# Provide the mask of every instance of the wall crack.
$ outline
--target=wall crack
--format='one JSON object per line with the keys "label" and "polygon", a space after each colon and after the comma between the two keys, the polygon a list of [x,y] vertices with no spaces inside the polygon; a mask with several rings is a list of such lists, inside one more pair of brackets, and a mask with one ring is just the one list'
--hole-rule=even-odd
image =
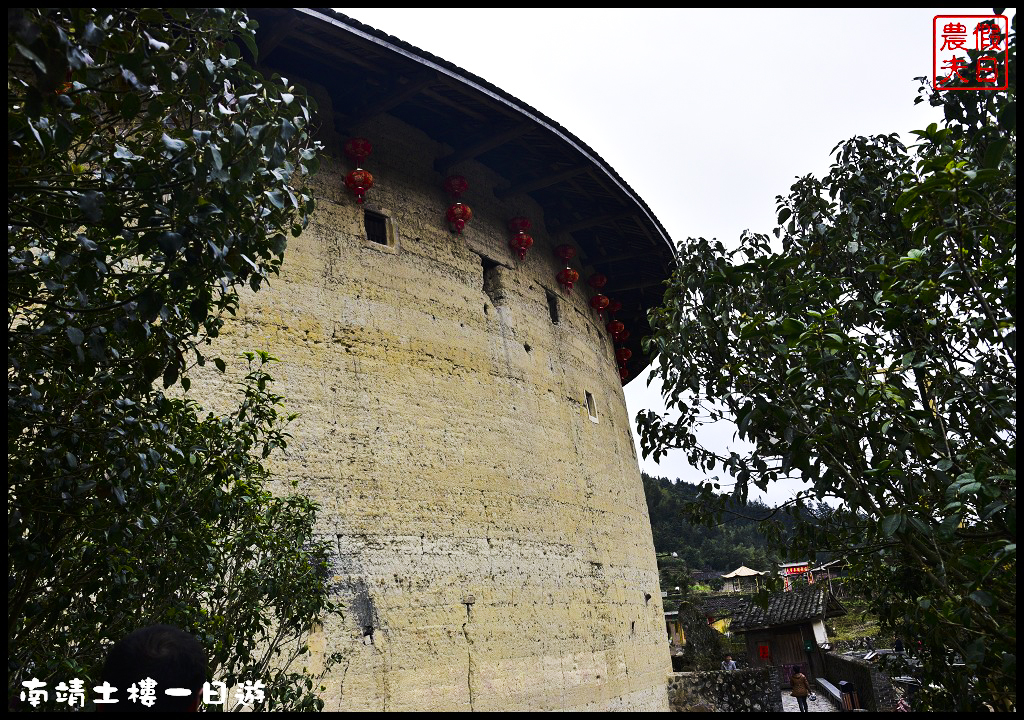
{"label": "wall crack", "polygon": [[467,644],[467,685],[470,708],[470,712],[475,711],[474,702],[473,676],[474,670],[472,651],[472,646],[473,642],[467,627],[471,621],[471,604],[466,602],[467,616],[467,620],[462,626],[463,634]]}

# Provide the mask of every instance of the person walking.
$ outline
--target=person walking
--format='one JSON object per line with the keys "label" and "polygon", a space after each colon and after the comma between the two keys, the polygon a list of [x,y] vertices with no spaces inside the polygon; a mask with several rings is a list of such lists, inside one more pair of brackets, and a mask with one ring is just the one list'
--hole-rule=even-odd
{"label": "person walking", "polygon": [[801,671],[799,665],[793,665],[790,678],[791,684],[791,695],[797,699],[799,706],[801,712],[809,712],[807,698],[809,691],[809,683],[808,679]]}

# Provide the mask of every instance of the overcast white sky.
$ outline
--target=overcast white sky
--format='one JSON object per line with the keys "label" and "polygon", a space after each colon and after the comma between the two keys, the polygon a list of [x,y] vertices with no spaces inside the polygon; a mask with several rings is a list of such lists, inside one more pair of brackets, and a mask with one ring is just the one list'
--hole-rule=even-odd
{"label": "overcast white sky", "polygon": [[[592,147],[640,194],[677,242],[690,237],[715,237],[732,246],[745,228],[766,233],[773,229],[775,195],[786,194],[795,177],[809,173],[824,174],[832,147],[849,136],[897,132],[909,143],[908,132],[941,118],[927,103],[915,106],[916,77],[932,75],[932,18],[937,14],[986,14],[992,10],[947,9],[885,10],[423,9],[337,8],[341,12],[447,60],[507,91],[556,121]],[[647,473],[692,481],[703,478],[678,451],[656,463],[641,462]],[[640,377],[626,385],[626,399],[632,416],[644,408],[662,409],[659,390]],[[732,430],[724,428],[708,440],[723,449],[732,442]],[[769,492],[769,500],[781,502],[789,497],[795,484]]]}

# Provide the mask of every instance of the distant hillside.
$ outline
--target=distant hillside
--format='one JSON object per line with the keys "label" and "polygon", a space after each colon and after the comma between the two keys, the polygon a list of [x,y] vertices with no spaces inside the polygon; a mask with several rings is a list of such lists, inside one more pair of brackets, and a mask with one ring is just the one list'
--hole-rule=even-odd
{"label": "distant hillside", "polygon": [[[778,548],[770,546],[761,533],[757,521],[727,514],[721,525],[713,526],[695,525],[684,518],[682,510],[684,504],[698,496],[698,485],[649,476],[644,472],[643,481],[652,527],[656,552],[675,553],[691,570],[708,569],[726,572],[742,565],[761,570],[774,566],[781,554]],[[767,516],[772,508],[754,499],[743,506],[731,501],[728,507],[745,515],[756,518]]]}

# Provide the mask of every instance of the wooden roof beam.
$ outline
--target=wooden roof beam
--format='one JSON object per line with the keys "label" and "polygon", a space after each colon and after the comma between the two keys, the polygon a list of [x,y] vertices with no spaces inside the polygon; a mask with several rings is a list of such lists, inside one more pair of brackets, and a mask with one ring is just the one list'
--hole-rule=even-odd
{"label": "wooden roof beam", "polygon": [[259,54],[259,62],[263,64],[269,56],[291,32],[298,24],[298,17],[291,13],[289,13],[279,20],[275,21],[268,32],[257,38],[257,46]]}
{"label": "wooden roof beam", "polygon": [[488,135],[462,149],[434,161],[435,169],[442,173],[446,172],[449,168],[462,161],[474,158],[490,150],[505,144],[520,137],[536,127],[532,121],[525,121],[509,128],[504,131]]}
{"label": "wooden roof beam", "polygon": [[428,98],[466,115],[476,120],[483,122],[488,122],[489,118],[485,115],[469,108],[465,104],[461,104],[432,89],[423,89],[423,95]]}
{"label": "wooden roof beam", "polygon": [[623,253],[609,257],[595,257],[593,261],[597,264],[612,264],[624,261],[632,260],[644,257],[649,257],[651,254],[650,250],[642,251],[634,251]]}
{"label": "wooden roof beam", "polygon": [[410,80],[404,85],[398,85],[394,92],[370,104],[349,118],[348,123],[351,127],[355,127],[402,104],[436,82],[437,78],[436,73],[430,72]]}
{"label": "wooden roof beam", "polygon": [[629,285],[619,286],[615,286],[613,280],[609,280],[607,288],[606,294],[611,295],[618,293],[644,289],[662,285],[663,280],[648,280],[636,282]]}
{"label": "wooden roof beam", "polygon": [[557,232],[566,232],[571,233],[598,225],[608,224],[617,220],[632,216],[636,210],[624,210],[618,212],[605,214],[588,218],[566,225],[559,226],[554,230]]}
{"label": "wooden roof beam", "polygon": [[371,58],[364,58],[343,49],[339,45],[329,43],[310,33],[306,33],[300,38],[287,38],[289,49],[323,63],[329,64],[332,60],[340,59],[358,66],[377,76],[381,73],[381,67]]}
{"label": "wooden roof beam", "polygon": [[565,170],[516,184],[506,189],[495,190],[494,194],[499,199],[504,199],[511,196],[528,193],[554,185],[579,175],[590,171],[590,164],[579,164]]}

